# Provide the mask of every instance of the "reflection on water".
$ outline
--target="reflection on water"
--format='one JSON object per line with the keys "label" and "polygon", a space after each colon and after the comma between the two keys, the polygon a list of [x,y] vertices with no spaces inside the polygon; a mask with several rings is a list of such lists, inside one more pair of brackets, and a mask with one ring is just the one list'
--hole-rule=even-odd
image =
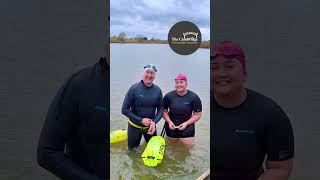
{"label": "reflection on water", "polygon": [[[199,175],[198,169],[204,169],[209,167],[204,165],[209,161],[209,156],[195,156],[192,154],[196,151],[195,147],[190,149],[186,148],[183,144],[166,140],[166,147],[164,159],[162,161],[157,167],[149,167],[144,165],[143,161],[140,157],[146,145],[144,142],[136,151],[128,151],[126,142],[112,144],[111,149],[111,154],[112,174],[112,179],[147,179],[145,180],[154,179],[196,179]],[[113,163],[116,161],[120,162],[122,163]],[[114,158],[118,156],[120,158]],[[115,172],[114,169],[118,169]],[[112,166],[116,164],[116,166]]]}

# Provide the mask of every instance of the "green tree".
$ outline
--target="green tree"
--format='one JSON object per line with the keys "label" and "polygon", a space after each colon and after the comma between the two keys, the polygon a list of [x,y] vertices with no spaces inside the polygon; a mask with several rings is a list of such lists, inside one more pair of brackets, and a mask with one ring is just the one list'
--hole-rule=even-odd
{"label": "green tree", "polygon": [[118,36],[119,40],[124,41],[126,38],[126,34],[124,32],[120,32]]}

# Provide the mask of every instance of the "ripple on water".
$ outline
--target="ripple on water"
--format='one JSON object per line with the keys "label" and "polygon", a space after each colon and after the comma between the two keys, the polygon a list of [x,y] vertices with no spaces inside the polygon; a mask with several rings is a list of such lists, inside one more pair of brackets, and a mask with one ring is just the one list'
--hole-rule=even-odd
{"label": "ripple on water", "polygon": [[185,147],[178,143],[168,142],[166,147],[165,156],[161,164],[156,167],[148,167],[144,165],[142,160],[140,157],[145,147],[145,143],[143,143],[136,151],[128,152],[126,143],[121,142],[121,143],[111,145],[111,169],[112,179],[142,179],[140,180],[149,179],[195,179],[199,176],[209,168],[209,161],[207,156],[200,156],[196,154],[201,150],[204,151],[201,146],[196,145],[188,151]]}

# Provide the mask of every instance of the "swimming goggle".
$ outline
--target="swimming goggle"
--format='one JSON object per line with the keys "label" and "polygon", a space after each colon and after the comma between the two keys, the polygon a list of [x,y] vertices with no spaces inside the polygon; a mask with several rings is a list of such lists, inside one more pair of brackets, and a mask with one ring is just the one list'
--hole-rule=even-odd
{"label": "swimming goggle", "polygon": [[157,70],[155,66],[151,64],[147,64],[149,65],[144,66],[144,69],[148,68],[152,68],[156,73],[157,71]]}
{"label": "swimming goggle", "polygon": [[210,60],[211,58],[211,60],[215,58],[215,57],[219,55],[223,55],[226,59],[232,59],[237,57],[238,56],[243,57],[245,56],[232,48],[225,48],[222,50],[217,51],[219,52],[215,51],[213,55],[214,56],[211,56]]}

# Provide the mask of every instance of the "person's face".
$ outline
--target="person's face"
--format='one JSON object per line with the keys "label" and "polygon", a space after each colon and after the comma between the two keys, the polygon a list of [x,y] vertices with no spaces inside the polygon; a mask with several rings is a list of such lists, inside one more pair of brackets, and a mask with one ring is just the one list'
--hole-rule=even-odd
{"label": "person's face", "polygon": [[218,95],[228,95],[240,92],[241,88],[243,88],[244,81],[245,81],[247,77],[243,69],[241,64],[238,60],[234,59],[226,59],[226,58],[222,56],[218,56],[212,61],[211,59],[211,81],[211,85],[213,92],[214,93]]}
{"label": "person's face", "polygon": [[175,79],[175,88],[178,93],[182,93],[186,91],[185,90],[187,89],[187,84],[185,80],[181,80],[177,79],[176,81]]}
{"label": "person's face", "polygon": [[152,84],[154,79],[155,79],[155,72],[153,70],[149,69],[145,70],[143,77],[143,80],[146,85],[150,85]]}

